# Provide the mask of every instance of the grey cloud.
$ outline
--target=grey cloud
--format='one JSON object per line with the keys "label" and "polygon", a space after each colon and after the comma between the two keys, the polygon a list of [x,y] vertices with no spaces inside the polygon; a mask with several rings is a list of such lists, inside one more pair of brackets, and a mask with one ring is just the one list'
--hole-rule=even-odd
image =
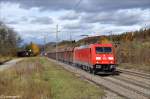
{"label": "grey cloud", "polygon": [[13,18],[8,18],[10,19],[6,18],[3,18],[4,23],[7,24],[11,25],[14,24],[18,24],[22,22],[27,22],[29,20],[25,17],[19,17],[21,18],[17,18],[19,19],[17,20]]}
{"label": "grey cloud", "polygon": [[82,5],[78,7],[78,10],[81,11],[81,10],[87,12],[93,12],[108,11],[112,11],[120,9],[127,9],[138,8],[147,9],[145,8],[150,8],[150,0],[141,0],[143,1],[139,0],[83,0]]}
{"label": "grey cloud", "polygon": [[79,13],[71,12],[67,13],[67,14],[60,17],[58,18],[61,20],[74,20],[79,18]]}
{"label": "grey cloud", "polygon": [[18,24],[18,22],[16,21],[9,21],[4,23],[8,24]]}
{"label": "grey cloud", "polygon": [[140,17],[139,15],[139,17],[134,15],[124,16],[123,15],[119,17],[115,20],[114,21],[115,24],[118,25],[128,26],[138,24],[142,21],[143,21]]}
{"label": "grey cloud", "polygon": [[143,18],[141,17],[142,13],[137,13],[139,12],[135,13],[128,13],[128,10],[123,10],[125,11],[116,11],[104,12],[96,14],[97,13],[88,13],[82,16],[81,21],[81,22],[88,23],[95,23],[106,24],[121,25],[127,26],[132,25],[138,24],[139,23],[143,21]]}
{"label": "grey cloud", "polygon": [[37,17],[31,21],[31,23],[35,23],[46,24],[52,24],[53,22],[54,21],[50,18],[48,17]]}
{"label": "grey cloud", "polygon": [[2,2],[7,2],[18,3],[22,5],[21,7],[28,8],[36,7],[40,7],[44,9],[51,10],[67,9],[73,8],[72,7],[74,4],[75,3],[70,0],[1,0],[1,2],[4,1]]}
{"label": "grey cloud", "polygon": [[[139,0],[82,0],[80,4],[76,9],[75,7],[75,10],[81,12],[81,11],[84,12],[96,12],[110,10],[124,9],[131,8],[150,8],[150,0],[141,0],[143,1]],[[60,10],[64,9],[66,10],[74,8],[75,4],[80,0],[71,1],[73,0],[0,0],[4,2],[6,2],[7,1],[17,3],[19,3],[23,6],[22,7],[28,8],[35,7],[40,7],[44,9],[51,10]]]}
{"label": "grey cloud", "polygon": [[[22,39],[26,40],[24,42],[24,43],[28,43],[32,42],[30,41],[35,42],[39,44],[43,44],[44,42],[44,36],[47,36],[47,42],[51,41],[55,41],[55,37],[53,35],[49,35],[49,32],[51,31],[47,31],[46,33],[46,30],[43,34],[43,31],[38,31],[40,30],[34,31],[29,31],[31,30],[27,31],[22,31],[22,33],[20,33],[20,35],[24,34],[24,36],[22,36]],[[35,37],[35,35],[36,35],[36,36]]]}
{"label": "grey cloud", "polygon": [[24,16],[22,17],[21,17],[20,21],[28,21],[28,18]]}
{"label": "grey cloud", "polygon": [[88,30],[89,30],[93,28],[93,25],[91,24],[77,23],[73,23],[71,24],[65,24],[63,28],[67,30],[71,30],[69,31],[74,30],[83,30],[81,31],[85,30],[87,31]]}

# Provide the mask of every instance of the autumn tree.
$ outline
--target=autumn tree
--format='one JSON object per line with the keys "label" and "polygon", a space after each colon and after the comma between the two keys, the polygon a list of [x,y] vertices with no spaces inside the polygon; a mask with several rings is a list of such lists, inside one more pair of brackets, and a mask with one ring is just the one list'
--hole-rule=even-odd
{"label": "autumn tree", "polygon": [[27,44],[26,51],[27,49],[30,53],[31,51],[31,54],[35,56],[39,54],[40,52],[40,47],[36,44],[32,42],[28,45]]}
{"label": "autumn tree", "polygon": [[108,38],[104,36],[100,37],[100,40],[97,42],[99,43],[106,44],[111,43],[109,39],[108,41]]}

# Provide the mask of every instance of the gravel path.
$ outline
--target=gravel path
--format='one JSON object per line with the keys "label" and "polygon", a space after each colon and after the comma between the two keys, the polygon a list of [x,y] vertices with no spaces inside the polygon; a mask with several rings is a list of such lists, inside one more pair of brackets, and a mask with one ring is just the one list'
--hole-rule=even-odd
{"label": "gravel path", "polygon": [[14,59],[7,62],[2,65],[0,65],[0,71],[2,71],[9,68],[9,67],[13,66],[18,62],[24,59],[22,58],[16,58],[18,59]]}
{"label": "gravel path", "polygon": [[150,80],[138,77],[132,75],[126,74],[121,73],[119,76],[115,76],[114,78],[122,80],[127,81],[134,84],[134,85],[138,85],[139,86],[144,87],[150,90]]}

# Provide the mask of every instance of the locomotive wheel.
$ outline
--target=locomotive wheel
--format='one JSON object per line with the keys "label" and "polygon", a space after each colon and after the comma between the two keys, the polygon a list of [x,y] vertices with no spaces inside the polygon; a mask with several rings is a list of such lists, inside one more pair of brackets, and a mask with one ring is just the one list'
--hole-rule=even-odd
{"label": "locomotive wheel", "polygon": [[90,73],[94,72],[93,71],[91,67],[90,68]]}
{"label": "locomotive wheel", "polygon": [[96,74],[96,70],[94,69],[92,69],[92,74],[96,75],[94,74]]}
{"label": "locomotive wheel", "polygon": [[87,70],[90,74],[90,67],[87,67]]}
{"label": "locomotive wheel", "polygon": [[91,74],[95,74],[95,70],[94,69],[90,67],[90,72]]}

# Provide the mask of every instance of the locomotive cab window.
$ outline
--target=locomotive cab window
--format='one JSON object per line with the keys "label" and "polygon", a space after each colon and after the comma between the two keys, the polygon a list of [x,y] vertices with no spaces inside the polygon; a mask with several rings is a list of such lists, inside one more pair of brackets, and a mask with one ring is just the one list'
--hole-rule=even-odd
{"label": "locomotive cab window", "polygon": [[96,51],[97,55],[99,53],[111,53],[112,52],[112,48],[110,47],[96,47]]}

